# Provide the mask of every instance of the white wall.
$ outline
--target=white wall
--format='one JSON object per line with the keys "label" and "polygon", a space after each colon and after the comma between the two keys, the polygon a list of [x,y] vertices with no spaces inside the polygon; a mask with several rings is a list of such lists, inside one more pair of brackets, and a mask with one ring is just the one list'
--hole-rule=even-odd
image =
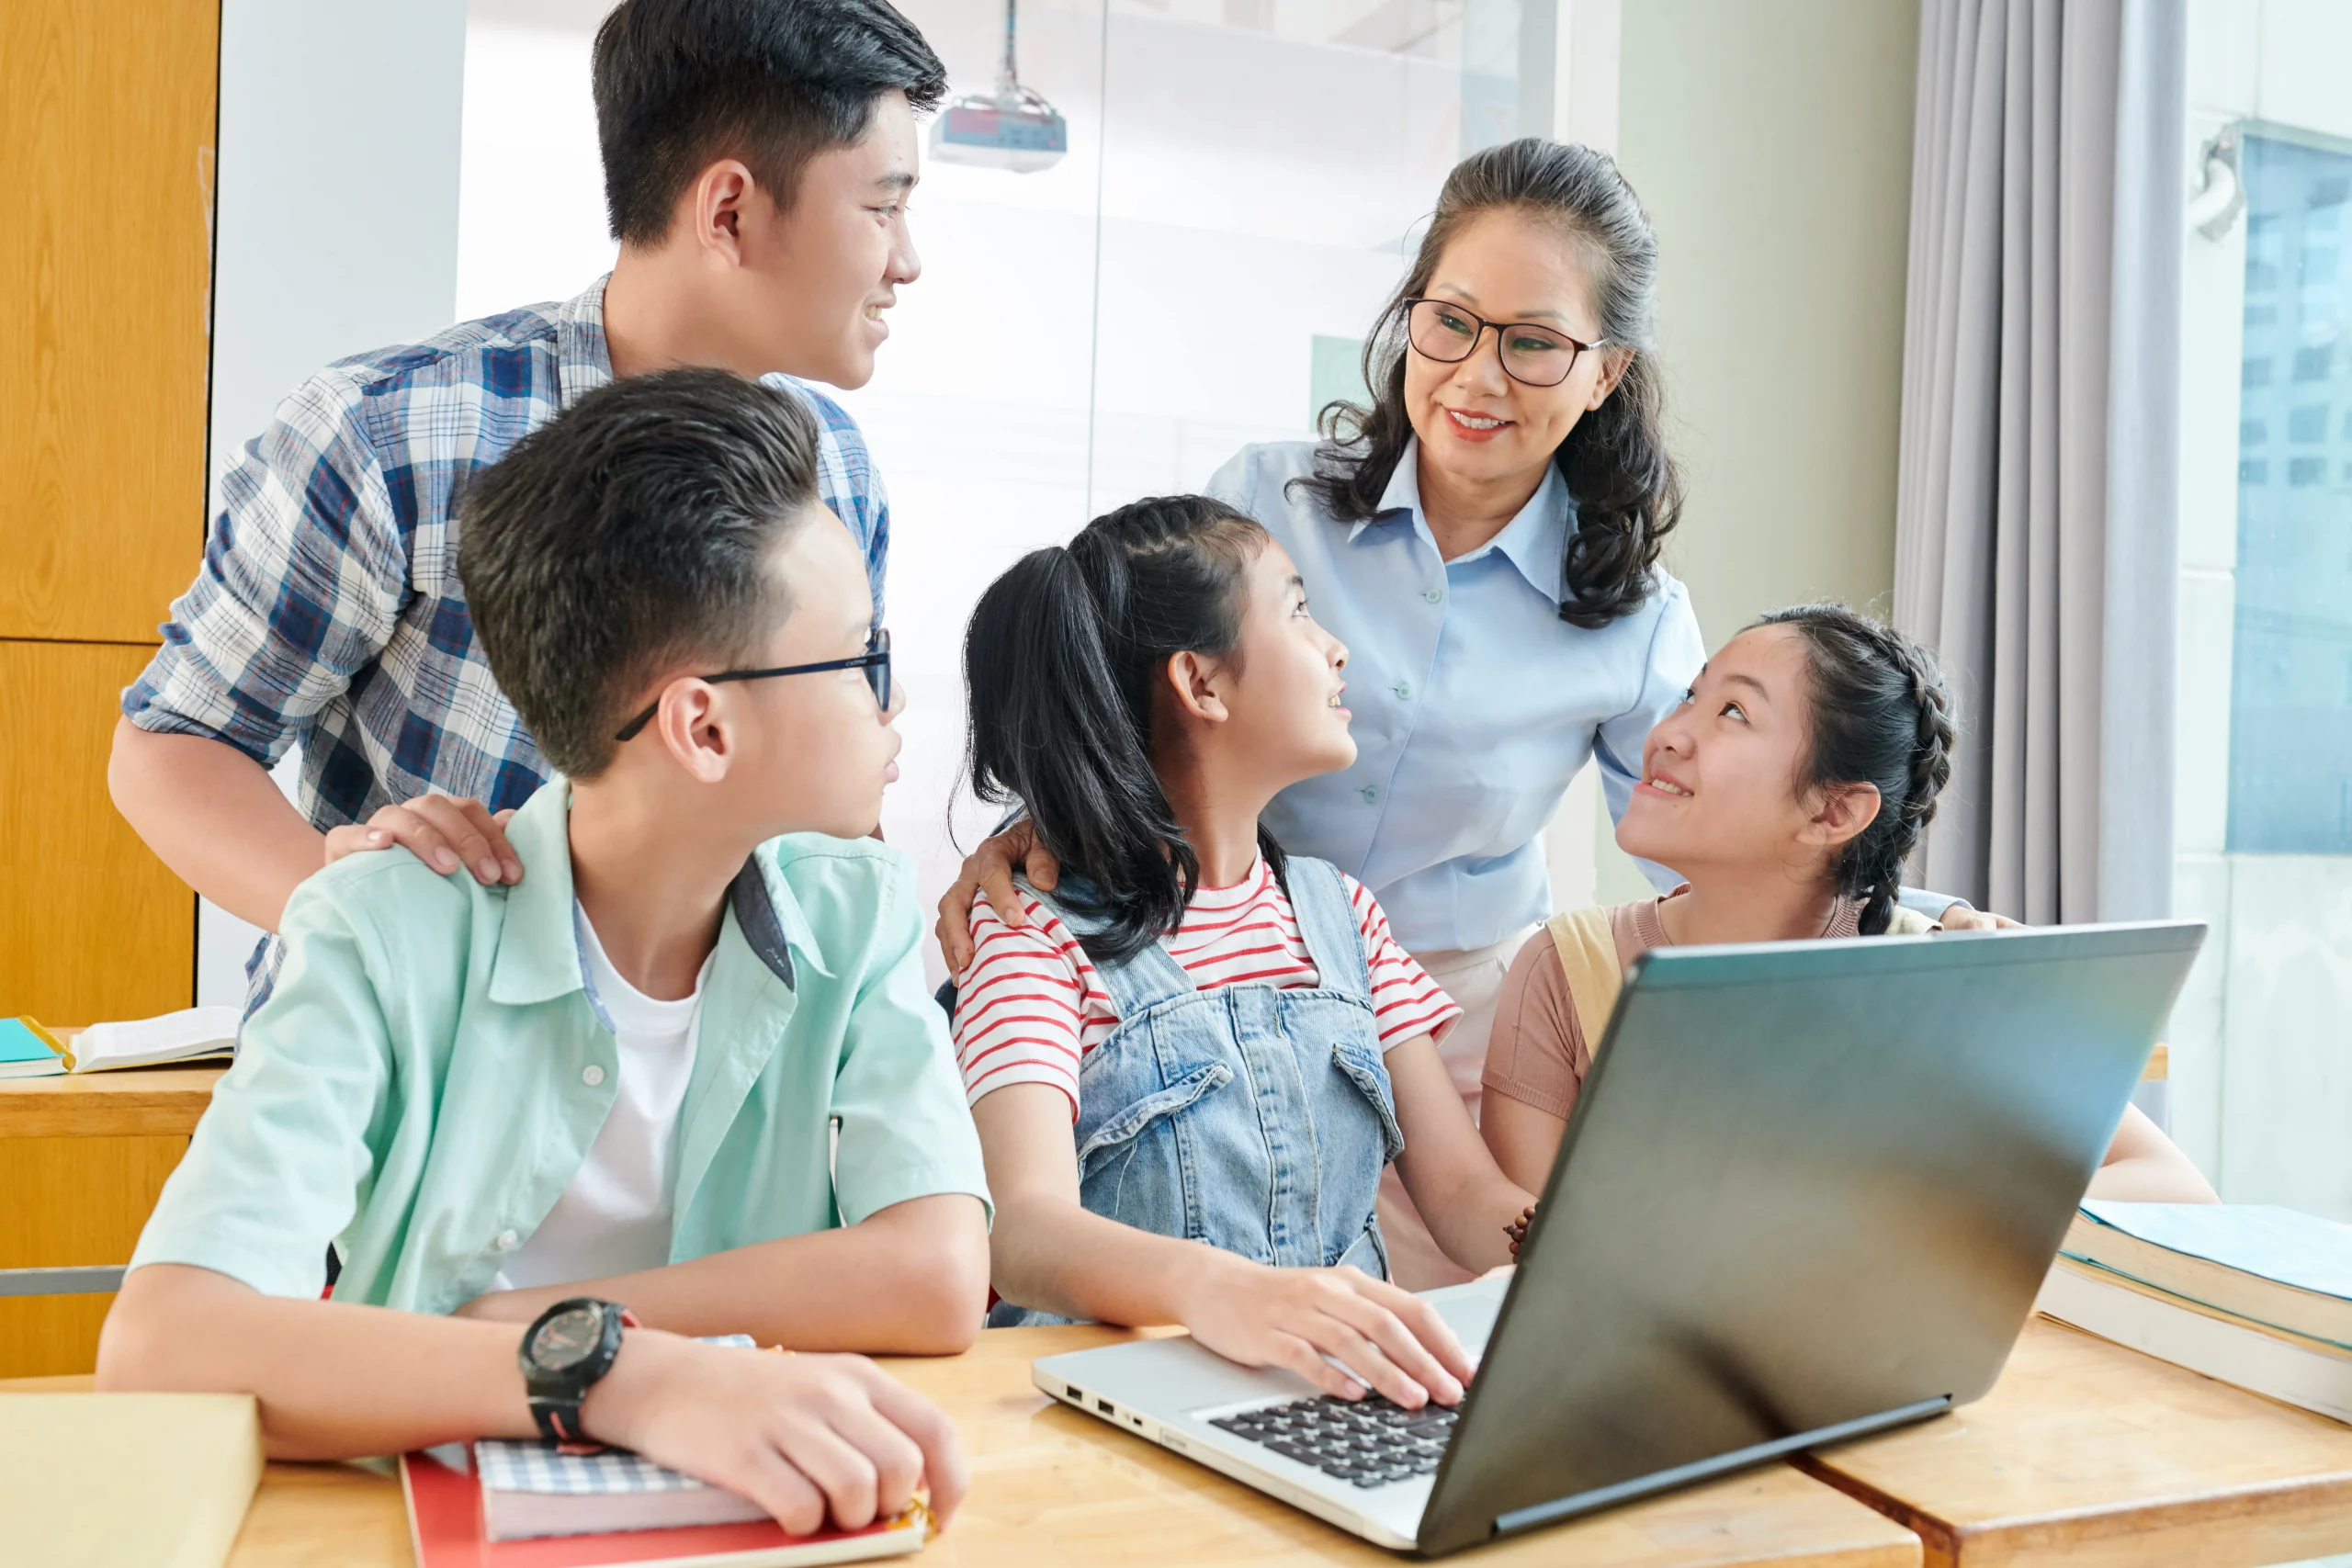
{"label": "white wall", "polygon": [[[458,157],[465,39],[464,0],[223,0],[209,464],[218,509],[217,475],[267,423],[280,398],[333,358],[433,333],[455,320]],[[259,933],[206,901],[200,905],[197,991],[199,1003],[242,1002],[244,961]]]}
{"label": "white wall", "polygon": [[[1666,560],[1689,587],[1711,649],[1758,613],[1812,598],[1833,598],[1884,611],[1891,588],[1917,6],[1886,0],[1625,0],[1618,42],[1617,155],[1657,227],[1660,249],[1659,335],[1673,446],[1683,465],[1689,502]],[[1613,841],[1604,814],[1599,826],[1600,897],[1606,901],[1641,897],[1648,886]]]}

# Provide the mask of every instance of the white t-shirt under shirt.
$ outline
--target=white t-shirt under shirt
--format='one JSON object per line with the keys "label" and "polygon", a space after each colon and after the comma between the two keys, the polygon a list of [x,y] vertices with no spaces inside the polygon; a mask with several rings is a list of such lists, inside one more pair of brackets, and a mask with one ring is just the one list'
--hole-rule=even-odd
{"label": "white t-shirt under shirt", "polygon": [[[969,1101],[1016,1082],[1047,1083],[1065,1091],[1076,1115],[1080,1057],[1108,1038],[1118,1020],[1091,961],[1069,929],[1024,891],[1028,927],[1014,929],[1001,921],[983,896],[975,896],[971,922],[975,956],[958,976],[953,1036]],[[1197,889],[1175,932],[1160,940],[1200,990],[1255,982],[1283,988],[1315,987],[1319,979],[1288,898],[1261,857],[1239,884]],[[1343,874],[1371,976],[1375,1021],[1383,1051],[1420,1033],[1438,1033],[1463,1011],[1394,939],[1377,902],[1360,884]]]}
{"label": "white t-shirt under shirt", "polygon": [[589,988],[616,1030],[618,1080],[610,1110],[582,1166],[548,1215],[493,1280],[492,1289],[523,1289],[605,1277],[665,1266],[670,1260],[675,1174],[674,1133],[695,1063],[701,1002],[710,963],[707,958],[689,998],[657,1000],[636,989],[613,967],[584,913],[576,910],[576,921]]}

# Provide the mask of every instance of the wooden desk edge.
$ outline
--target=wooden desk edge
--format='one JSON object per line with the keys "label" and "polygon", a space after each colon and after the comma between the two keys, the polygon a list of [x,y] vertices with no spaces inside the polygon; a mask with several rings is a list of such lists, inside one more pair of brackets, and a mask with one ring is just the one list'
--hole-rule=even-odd
{"label": "wooden desk edge", "polygon": [[[2286,1562],[2302,1551],[2281,1541],[2282,1558],[2244,1540],[2245,1527],[2290,1509],[2306,1517],[2280,1523],[2283,1530],[2301,1534],[2315,1520],[2352,1513],[2352,1475],[2325,1484],[2329,1498],[2314,1501],[2312,1478],[2294,1475],[2172,1501],[2125,1500],[2066,1510],[1956,1525],[1806,1452],[1789,1461],[1800,1472],[1883,1515],[1919,1537],[1930,1563],[1973,1562],[1967,1542],[1998,1540],[1996,1561],[2040,1561],[2040,1553],[2075,1555],[2149,1537],[2165,1536],[2183,1561],[2199,1559],[2198,1538],[2218,1532],[2227,1539],[2211,1545],[2239,1549],[2231,1560]],[[2332,1537],[2313,1549],[2331,1556],[2343,1543]]]}
{"label": "wooden desk edge", "polygon": [[0,1137],[189,1135],[209,1106],[215,1083],[227,1069],[223,1064],[129,1069],[105,1073],[0,1080]]}

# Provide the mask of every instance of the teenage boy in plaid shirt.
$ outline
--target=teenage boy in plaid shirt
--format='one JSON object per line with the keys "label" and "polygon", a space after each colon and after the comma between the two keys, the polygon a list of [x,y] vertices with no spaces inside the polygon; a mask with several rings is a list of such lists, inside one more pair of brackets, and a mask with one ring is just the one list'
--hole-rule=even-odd
{"label": "teenage boy in plaid shirt", "polygon": [[[399,843],[443,872],[464,865],[482,883],[517,883],[526,872],[500,821],[547,778],[549,769],[481,659],[457,573],[461,548],[454,505],[469,479],[558,412],[614,378],[682,364],[723,367],[788,388],[818,416],[820,494],[862,549],[879,615],[888,536],[888,503],[858,430],[843,411],[797,378],[854,388],[869,380],[895,290],[919,275],[904,209],[918,172],[915,119],[944,93],[944,69],[916,28],[884,0],[626,0],[599,29],[593,74],[610,218],[621,252],[611,274],[569,302],[526,308],[335,364],[296,389],[228,475],[198,578],[174,607],[160,652],[123,698],[109,776],[117,807],[169,866],[217,904],[274,933],[294,886],[343,853]],[[266,771],[300,743],[300,811],[281,795]],[[254,996],[266,995],[278,958],[275,938],[248,964]]]}

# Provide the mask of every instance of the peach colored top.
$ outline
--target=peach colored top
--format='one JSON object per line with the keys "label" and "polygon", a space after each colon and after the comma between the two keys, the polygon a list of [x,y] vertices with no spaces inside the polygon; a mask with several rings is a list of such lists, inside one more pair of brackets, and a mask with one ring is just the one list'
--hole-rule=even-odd
{"label": "peach colored top", "polygon": [[[1503,983],[1481,1079],[1485,1088],[1565,1119],[1572,1111],[1592,1060],[1568,981],[1549,931],[1539,931],[1521,946]],[[1663,903],[1684,891],[1679,887],[1673,894],[1610,907],[1607,913],[1621,967],[1654,948],[1671,945],[1658,913]],[[1842,900],[1822,934],[1826,939],[1859,936],[1860,903]]]}

